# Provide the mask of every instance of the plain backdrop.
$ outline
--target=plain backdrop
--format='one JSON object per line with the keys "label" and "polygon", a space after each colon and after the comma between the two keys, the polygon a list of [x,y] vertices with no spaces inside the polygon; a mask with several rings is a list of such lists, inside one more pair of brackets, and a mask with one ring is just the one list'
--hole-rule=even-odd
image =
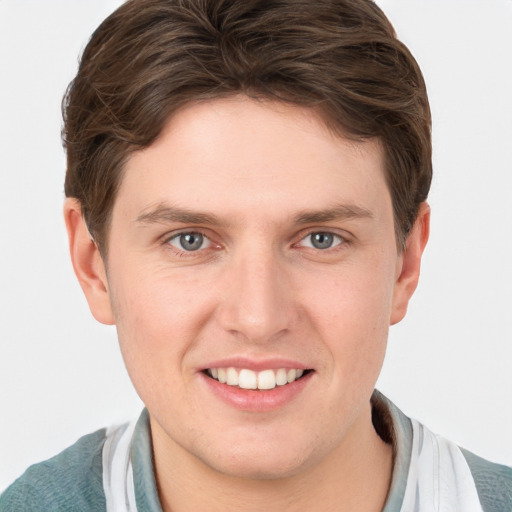
{"label": "plain backdrop", "polygon": [[[511,0],[380,0],[380,4],[391,19],[400,38],[408,45],[424,70],[433,112],[434,165],[435,177],[430,198],[432,209],[431,239],[424,258],[421,282],[404,321],[391,329],[388,353],[378,387],[408,414],[426,423],[431,429],[492,460],[512,465],[512,4]],[[86,433],[137,415],[142,406],[128,379],[117,346],[115,329],[97,324],[91,316],[69,262],[62,210],[65,161],[60,141],[60,103],[63,92],[76,71],[77,57],[93,30],[120,2],[109,0],[0,0],[0,490],[25,470],[29,464],[50,457]]]}

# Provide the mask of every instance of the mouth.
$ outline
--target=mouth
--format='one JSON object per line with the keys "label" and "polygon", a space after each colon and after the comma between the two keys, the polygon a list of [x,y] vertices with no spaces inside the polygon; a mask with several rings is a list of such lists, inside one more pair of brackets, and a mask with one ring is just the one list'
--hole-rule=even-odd
{"label": "mouth", "polygon": [[246,390],[271,390],[277,387],[286,386],[303,378],[312,371],[307,369],[291,368],[265,369],[261,371],[254,371],[250,369],[230,367],[220,367],[216,368],[208,368],[202,372],[212,379],[228,386]]}

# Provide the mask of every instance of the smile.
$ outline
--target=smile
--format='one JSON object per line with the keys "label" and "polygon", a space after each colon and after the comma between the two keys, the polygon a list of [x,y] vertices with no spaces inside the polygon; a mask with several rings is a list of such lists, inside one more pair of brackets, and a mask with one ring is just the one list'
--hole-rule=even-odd
{"label": "smile", "polygon": [[239,369],[231,367],[225,368],[210,368],[205,371],[207,375],[221,383],[226,385],[248,390],[269,390],[292,383],[304,376],[305,370],[299,369],[288,369],[284,368],[276,369],[268,369],[260,371],[255,371],[243,368]]}

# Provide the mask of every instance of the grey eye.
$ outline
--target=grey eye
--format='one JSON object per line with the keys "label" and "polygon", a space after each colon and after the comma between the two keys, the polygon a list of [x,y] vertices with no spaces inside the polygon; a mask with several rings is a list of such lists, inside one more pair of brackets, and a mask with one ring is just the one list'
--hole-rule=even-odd
{"label": "grey eye", "polygon": [[335,233],[318,231],[320,232],[311,232],[300,241],[299,245],[303,247],[307,247],[319,250],[325,250],[333,248],[345,242],[345,238]]}
{"label": "grey eye", "polygon": [[333,246],[335,239],[333,233],[323,232],[310,233],[311,245],[317,249],[327,249]]}
{"label": "grey eye", "polygon": [[203,234],[196,232],[188,232],[179,234],[172,238],[169,243],[175,247],[182,250],[189,251],[196,251],[202,248],[205,242],[206,238]]}

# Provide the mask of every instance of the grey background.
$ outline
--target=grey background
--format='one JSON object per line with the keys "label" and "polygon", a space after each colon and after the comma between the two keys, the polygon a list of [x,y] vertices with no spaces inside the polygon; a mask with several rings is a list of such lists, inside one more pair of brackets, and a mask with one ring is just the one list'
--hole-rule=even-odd
{"label": "grey background", "polygon": [[[427,423],[434,430],[485,457],[512,465],[512,54],[512,2],[508,0],[380,0],[381,5],[423,68],[428,87],[434,118],[435,177],[430,200],[432,208],[432,236],[425,255],[421,282],[406,319],[391,330],[387,359],[378,386],[407,413]],[[121,2],[112,0],[0,0],[0,490],[32,463],[47,458],[74,442],[80,435],[138,414],[141,404],[131,386],[118,351],[115,330],[95,323],[71,269],[61,212],[65,163],[60,141],[60,100],[77,67],[77,56],[95,26]]]}

